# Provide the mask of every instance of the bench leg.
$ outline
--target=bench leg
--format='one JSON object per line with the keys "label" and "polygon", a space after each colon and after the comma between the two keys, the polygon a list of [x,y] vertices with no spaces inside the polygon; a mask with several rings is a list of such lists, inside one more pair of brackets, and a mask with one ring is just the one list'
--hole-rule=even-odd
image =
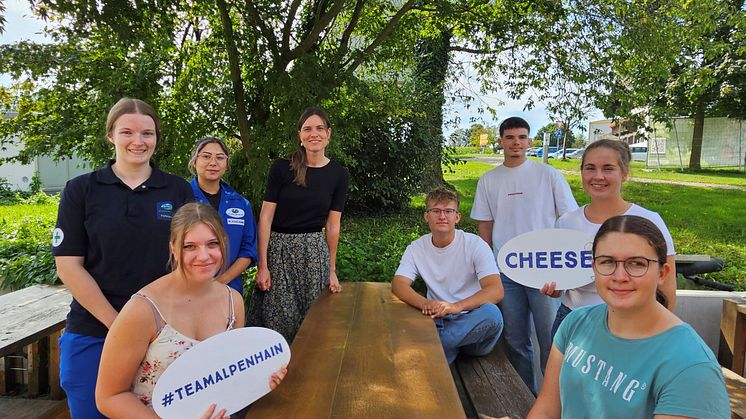
{"label": "bench leg", "polygon": [[40,368],[40,361],[39,346],[38,341],[27,346],[27,356],[28,392],[29,396],[34,397],[38,396],[40,392],[39,374]]}
{"label": "bench leg", "polygon": [[744,358],[746,351],[746,316],[739,311],[738,303],[734,301],[725,299],[723,302],[723,308],[721,320],[721,339],[718,357],[721,364],[742,376],[744,372]]}
{"label": "bench leg", "polygon": [[49,337],[49,375],[50,397],[53,400],[62,400],[65,396],[60,384],[60,375],[59,371],[60,367],[60,356],[59,339],[62,333],[62,329],[53,333]]}

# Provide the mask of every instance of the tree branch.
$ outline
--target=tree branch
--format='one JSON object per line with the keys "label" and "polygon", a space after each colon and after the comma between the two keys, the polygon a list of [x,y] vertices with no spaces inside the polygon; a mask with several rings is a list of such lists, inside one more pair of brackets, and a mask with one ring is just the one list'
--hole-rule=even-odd
{"label": "tree branch", "polygon": [[335,0],[331,9],[326,13],[318,18],[307,37],[303,40],[294,48],[285,54],[283,54],[281,63],[283,68],[290,62],[306,53],[316,42],[319,35],[327,26],[340,12],[345,4],[345,0]]}
{"label": "tree branch", "polygon": [[249,20],[255,27],[258,27],[261,33],[267,41],[267,47],[275,60],[279,59],[280,54],[277,48],[278,42],[273,31],[266,25],[254,3],[250,0],[246,0],[246,4]]}
{"label": "tree branch", "polygon": [[301,3],[301,0],[294,0],[289,9],[287,17],[284,26],[282,36],[282,46],[281,46],[283,53],[290,50],[289,42],[292,29],[292,24],[298,9]]}
{"label": "tree branch", "polygon": [[343,58],[349,49],[349,42],[352,33],[358,22],[364,6],[366,0],[357,0],[353,13],[340,41],[340,46],[338,56],[341,60]]}

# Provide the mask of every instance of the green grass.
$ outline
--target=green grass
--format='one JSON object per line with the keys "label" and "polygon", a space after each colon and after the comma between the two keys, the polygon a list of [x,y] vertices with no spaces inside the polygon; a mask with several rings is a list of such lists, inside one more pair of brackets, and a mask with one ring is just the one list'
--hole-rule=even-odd
{"label": "green grass", "polygon": [[[746,187],[746,172],[732,169],[709,169],[697,171],[693,171],[677,169],[667,169],[646,168],[644,162],[632,162],[630,171],[631,177],[650,179],[657,179],[684,182],[706,183],[738,186],[742,186]],[[549,164],[560,170],[579,171],[580,165],[580,159],[569,159],[565,160],[557,159],[549,159]],[[542,161],[538,158],[532,157],[531,160]]]}

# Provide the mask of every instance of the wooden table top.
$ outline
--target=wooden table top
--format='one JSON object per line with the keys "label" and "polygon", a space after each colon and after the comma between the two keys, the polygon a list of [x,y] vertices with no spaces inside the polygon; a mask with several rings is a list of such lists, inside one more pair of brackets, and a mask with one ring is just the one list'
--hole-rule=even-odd
{"label": "wooden table top", "polygon": [[465,417],[433,320],[392,296],[389,283],[343,283],[343,291],[339,294],[325,294],[310,309],[291,347],[292,357],[285,380],[277,389],[258,401],[251,407],[248,418],[407,418],[430,417],[461,418]]}
{"label": "wooden table top", "polygon": [[0,357],[16,351],[29,344],[63,327],[72,297],[64,286],[37,285],[0,296]]}

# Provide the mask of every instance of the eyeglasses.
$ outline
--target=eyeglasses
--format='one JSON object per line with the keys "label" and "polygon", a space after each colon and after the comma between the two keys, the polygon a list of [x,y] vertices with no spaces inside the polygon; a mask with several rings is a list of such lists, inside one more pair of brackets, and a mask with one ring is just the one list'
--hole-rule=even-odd
{"label": "eyeglasses", "polygon": [[216,154],[214,155],[210,153],[204,152],[198,154],[198,158],[203,162],[208,163],[214,158],[215,159],[217,163],[224,163],[228,160],[228,156],[224,154]]}
{"label": "eyeglasses", "polygon": [[442,214],[449,218],[455,215],[458,211],[458,210],[451,208],[442,209],[438,208],[432,208],[425,211],[439,218]]}
{"label": "eyeglasses", "polygon": [[629,258],[625,260],[616,260],[608,256],[598,256],[593,259],[593,265],[599,274],[608,276],[613,275],[616,270],[619,263],[623,263],[624,269],[630,277],[640,277],[646,274],[649,268],[649,264],[652,262],[660,264],[658,260],[649,259],[641,256]]}

